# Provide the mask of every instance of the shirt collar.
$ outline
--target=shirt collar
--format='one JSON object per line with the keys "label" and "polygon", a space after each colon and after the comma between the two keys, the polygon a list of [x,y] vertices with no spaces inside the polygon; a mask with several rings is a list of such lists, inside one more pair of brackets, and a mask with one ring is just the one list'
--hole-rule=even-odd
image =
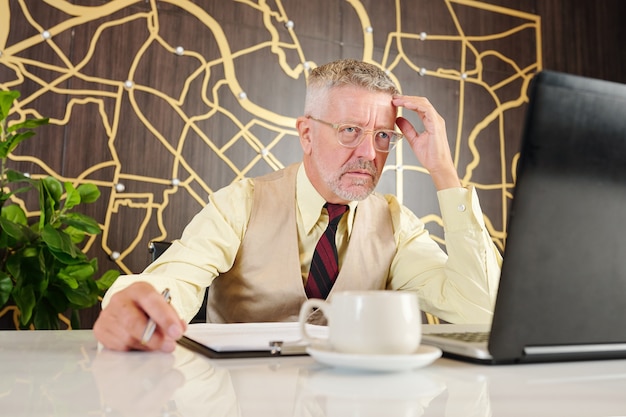
{"label": "shirt collar", "polygon": [[[297,206],[302,219],[304,229],[308,235],[318,221],[321,215],[323,206],[326,202],[324,198],[319,194],[310,181],[307,176],[304,168],[304,164],[301,164],[297,172],[296,195]],[[351,233],[354,217],[359,201],[353,201],[348,204],[349,208],[347,221],[348,237]]]}

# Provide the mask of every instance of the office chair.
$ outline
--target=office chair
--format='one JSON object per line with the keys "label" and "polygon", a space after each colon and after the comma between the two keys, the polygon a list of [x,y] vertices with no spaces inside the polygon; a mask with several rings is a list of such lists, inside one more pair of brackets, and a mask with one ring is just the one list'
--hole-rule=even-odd
{"label": "office chair", "polygon": [[[150,261],[153,262],[167,250],[172,243],[168,241],[150,241],[148,245],[148,252],[150,253],[151,259]],[[205,323],[207,320],[207,314],[206,309],[208,298],[208,287],[204,294],[204,299],[200,308],[200,309],[190,322],[192,323]]]}

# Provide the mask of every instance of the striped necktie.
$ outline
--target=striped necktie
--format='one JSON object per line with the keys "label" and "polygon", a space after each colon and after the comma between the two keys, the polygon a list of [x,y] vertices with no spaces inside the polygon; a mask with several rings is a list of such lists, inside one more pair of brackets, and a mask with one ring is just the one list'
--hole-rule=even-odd
{"label": "striped necktie", "polygon": [[336,204],[326,203],[325,207],[329,215],[329,223],[326,230],[318,242],[314,252],[308,277],[305,289],[308,298],[318,298],[325,299],[330,291],[338,274],[338,260],[337,249],[335,241],[337,226],[343,215],[347,210],[349,206]]}

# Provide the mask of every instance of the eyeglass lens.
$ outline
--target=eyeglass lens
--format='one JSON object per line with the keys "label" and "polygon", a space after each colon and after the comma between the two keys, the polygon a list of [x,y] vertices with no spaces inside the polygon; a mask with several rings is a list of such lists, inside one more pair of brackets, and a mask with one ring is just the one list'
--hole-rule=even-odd
{"label": "eyeglass lens", "polygon": [[355,147],[359,145],[363,138],[367,133],[374,133],[374,142],[375,146],[378,150],[385,151],[389,150],[390,146],[396,143],[398,139],[398,135],[393,131],[388,130],[368,131],[360,127],[351,125],[340,125],[337,130],[338,134],[338,138],[341,144],[347,147]]}

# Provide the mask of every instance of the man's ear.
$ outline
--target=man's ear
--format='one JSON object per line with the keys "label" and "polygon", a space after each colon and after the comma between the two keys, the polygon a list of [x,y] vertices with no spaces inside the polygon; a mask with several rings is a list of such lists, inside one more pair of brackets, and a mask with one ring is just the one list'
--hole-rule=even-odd
{"label": "man's ear", "polygon": [[309,154],[311,153],[312,145],[312,141],[310,125],[310,120],[303,116],[297,118],[296,123],[296,128],[298,131],[300,143],[304,153]]}

